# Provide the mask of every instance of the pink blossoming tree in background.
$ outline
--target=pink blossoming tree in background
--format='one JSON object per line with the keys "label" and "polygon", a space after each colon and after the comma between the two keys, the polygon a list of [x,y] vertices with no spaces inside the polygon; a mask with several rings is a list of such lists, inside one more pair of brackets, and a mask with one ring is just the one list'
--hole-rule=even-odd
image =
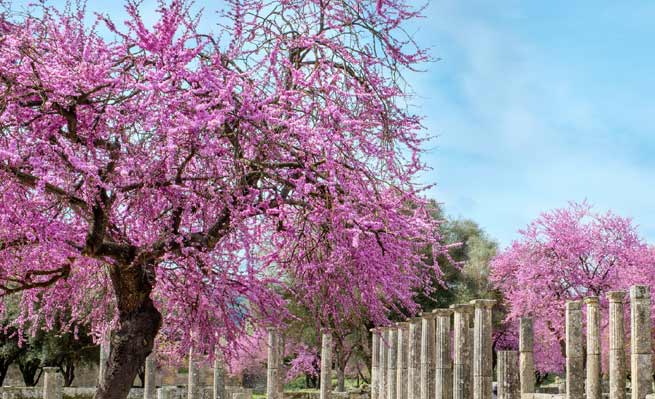
{"label": "pink blossoming tree in background", "polygon": [[[97,398],[124,398],[144,358],[152,351],[156,336],[171,350],[184,354],[189,346],[209,355],[219,346],[228,357],[251,325],[277,324],[287,316],[279,290],[292,290],[310,306],[317,294],[332,299],[316,312],[318,320],[337,324],[363,302],[376,322],[382,324],[392,303],[412,309],[411,289],[422,286],[430,269],[417,254],[428,245],[439,252],[437,225],[426,213],[413,180],[424,167],[420,161],[423,138],[417,117],[406,110],[401,74],[427,58],[402,31],[405,23],[418,15],[401,0],[228,1],[216,35],[198,31],[199,17],[185,0],[158,3],[159,20],[150,28],[144,24],[137,1],[125,3],[129,17],[123,25],[99,15],[96,24],[86,27],[84,10],[33,6],[26,17],[5,13],[0,28],[0,295],[21,294],[21,313],[15,323],[24,329],[43,321],[50,326],[68,311],[74,318],[66,324],[90,323],[97,335],[112,325],[112,348],[106,373],[98,389]],[[293,275],[296,286],[286,286],[279,276]]]}
{"label": "pink blossoming tree in background", "polygon": [[[655,275],[651,272],[653,265],[653,252],[639,236],[631,220],[611,213],[596,213],[588,203],[571,203],[569,207],[545,212],[525,229],[520,231],[521,237],[494,258],[491,264],[491,279],[501,290],[509,306],[509,310],[506,321],[508,328],[518,329],[518,319],[523,316],[533,316],[535,329],[535,355],[538,369],[545,372],[562,370],[564,362],[565,318],[565,301],[582,299],[586,296],[599,296],[602,310],[602,334],[607,335],[608,320],[606,292],[613,290],[625,290],[634,284],[645,284],[655,287]],[[511,340],[512,334],[508,334],[506,338]]]}

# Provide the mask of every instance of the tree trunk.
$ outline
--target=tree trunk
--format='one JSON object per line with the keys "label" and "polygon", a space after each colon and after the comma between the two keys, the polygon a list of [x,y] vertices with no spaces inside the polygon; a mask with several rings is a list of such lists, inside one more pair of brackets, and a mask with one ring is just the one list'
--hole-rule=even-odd
{"label": "tree trunk", "polygon": [[23,362],[19,361],[19,369],[21,373],[25,386],[29,387],[36,386],[40,378],[40,372],[37,376],[40,368],[40,360],[30,360]]}
{"label": "tree trunk", "polygon": [[62,374],[64,377],[64,386],[69,388],[72,384],[74,380],[75,376],[75,362],[69,359],[65,361],[64,361],[63,365],[60,367]]}
{"label": "tree trunk", "polygon": [[110,352],[105,373],[97,389],[95,399],[126,399],[140,368],[144,365],[146,357],[152,352],[155,338],[161,325],[162,316],[156,308],[150,296],[154,282],[154,264],[143,261],[140,266],[138,259],[128,265],[110,267],[110,275],[116,297],[116,301],[119,317],[119,326],[117,330],[112,332]]}
{"label": "tree trunk", "polygon": [[0,361],[0,387],[3,386],[9,367],[12,363],[8,361]]}
{"label": "tree trunk", "polygon": [[339,392],[345,392],[345,368],[341,366],[337,366],[337,384],[336,391]]}

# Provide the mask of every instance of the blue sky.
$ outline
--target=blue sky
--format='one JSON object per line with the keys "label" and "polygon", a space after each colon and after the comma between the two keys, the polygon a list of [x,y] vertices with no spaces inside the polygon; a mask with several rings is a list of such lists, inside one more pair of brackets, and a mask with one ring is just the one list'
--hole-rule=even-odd
{"label": "blue sky", "polygon": [[[414,101],[417,112],[425,116],[425,125],[435,138],[430,144],[425,160],[434,169],[421,177],[424,182],[438,183],[429,195],[443,203],[449,216],[474,219],[504,247],[517,237],[517,231],[545,210],[565,206],[567,202],[587,200],[599,210],[611,209],[622,215],[633,217],[645,238],[655,243],[655,123],[653,119],[655,112],[655,54],[652,43],[655,32],[655,3],[643,1],[549,1],[432,0],[425,11],[425,17],[411,28],[418,42],[441,60],[425,66],[426,72],[408,76],[417,95]],[[121,1],[89,0],[89,8],[107,12],[121,20]],[[210,27],[212,13],[221,3],[217,1],[197,1],[209,10],[204,19]],[[29,2],[14,0],[17,5]]]}

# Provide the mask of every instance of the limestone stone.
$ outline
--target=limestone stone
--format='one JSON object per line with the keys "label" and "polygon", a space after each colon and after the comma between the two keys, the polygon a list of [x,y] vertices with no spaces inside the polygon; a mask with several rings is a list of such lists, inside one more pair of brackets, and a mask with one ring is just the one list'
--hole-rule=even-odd
{"label": "limestone stone", "polygon": [[332,373],[332,350],[333,346],[332,341],[332,336],[327,332],[323,332],[322,336],[321,357],[321,366],[320,375],[321,379],[320,386],[320,395],[319,399],[330,399],[332,381],[331,377]]}
{"label": "limestone stone", "polygon": [[453,309],[436,309],[432,312],[435,316],[435,336],[436,340],[435,353],[435,399],[450,399],[452,396],[452,386],[453,382],[451,348],[451,316],[453,313]]}
{"label": "limestone stone", "polygon": [[188,367],[188,376],[187,395],[187,399],[200,399],[200,371],[197,356],[194,352],[192,347],[189,352]]}
{"label": "limestone stone", "polygon": [[592,297],[586,297],[584,301],[586,305],[587,315],[586,354],[586,399],[601,399],[601,356],[600,333],[600,321],[599,298],[592,295]]}
{"label": "limestone stone", "polygon": [[379,333],[378,329],[371,329],[372,337],[372,350],[371,348],[372,356],[371,379],[371,399],[378,399],[379,385],[379,375],[380,339]]}
{"label": "limestone stone", "polygon": [[624,340],[625,336],[624,325],[624,308],[625,291],[612,291],[607,293],[609,301],[609,384],[609,399],[625,399],[625,381],[626,377],[625,364],[625,351]]}
{"label": "limestone stone", "polygon": [[157,390],[157,399],[177,399],[178,397],[178,391],[177,387],[171,386],[163,386],[158,389]]}
{"label": "limestone stone", "polygon": [[379,360],[380,364],[379,369],[378,394],[379,399],[386,399],[387,393],[386,383],[387,379],[387,361],[389,344],[388,335],[388,328],[380,328],[380,353]]}
{"label": "limestone stone", "polygon": [[566,389],[567,399],[584,399],[584,382],[585,378],[584,361],[583,331],[582,316],[582,301],[566,301]]}
{"label": "limestone stone", "polygon": [[493,365],[492,360],[492,308],[496,302],[495,300],[481,299],[470,301],[475,306],[474,321],[473,381],[473,399],[492,399],[492,393]]}
{"label": "limestone stone", "polygon": [[156,373],[155,356],[153,352],[145,359],[145,365],[144,370],[145,376],[143,395],[144,399],[156,399],[157,394],[156,379]]}
{"label": "limestone stone", "polygon": [[631,314],[631,381],[632,385],[631,394],[631,399],[644,399],[646,395],[652,393],[652,346],[651,337],[650,298],[650,290],[648,286],[637,285],[630,288]]}
{"label": "limestone stone", "polygon": [[43,394],[43,399],[63,399],[63,379],[58,367],[44,367],[43,371],[45,375],[44,377]]}
{"label": "limestone stone", "polygon": [[535,376],[534,353],[534,338],[533,319],[530,317],[523,317],[520,319],[519,340],[519,361],[520,389],[521,393],[535,393]]}
{"label": "limestone stone", "polygon": [[434,399],[435,377],[435,365],[434,361],[435,351],[435,315],[431,313],[422,313],[421,328],[421,345],[420,360],[421,364],[420,371],[420,399]]}
{"label": "limestone stone", "polygon": [[497,361],[497,399],[521,399],[519,375],[519,352],[515,351],[499,351]]}
{"label": "limestone stone", "polygon": [[408,399],[420,399],[420,373],[421,333],[421,318],[415,318],[410,321],[409,327],[408,354]]}
{"label": "limestone stone", "polygon": [[267,399],[278,399],[277,385],[279,369],[278,368],[279,364],[278,357],[278,332],[276,328],[269,328],[268,331],[267,364],[267,385],[266,389]]}
{"label": "limestone stone", "polygon": [[213,388],[212,386],[213,399],[231,399],[226,397],[225,388],[225,371],[224,360],[222,354],[219,350],[216,350],[214,362],[213,367]]}
{"label": "limestone stone", "polygon": [[388,372],[387,379],[387,399],[398,399],[397,394],[397,374],[398,352],[398,331],[396,326],[389,328],[389,351],[387,371]]}
{"label": "limestone stone", "polygon": [[396,387],[397,399],[408,399],[408,361],[409,331],[409,322],[397,323],[397,360],[396,383]]}
{"label": "limestone stone", "polygon": [[98,382],[100,382],[104,376],[106,370],[111,348],[111,331],[106,331],[100,346],[99,358],[98,377]]}
{"label": "limestone stone", "polygon": [[470,329],[473,318],[474,306],[470,304],[456,304],[449,307],[454,310],[453,324],[454,328],[453,339],[454,346],[453,369],[453,399],[472,399],[472,385],[471,387],[472,373],[473,339]]}

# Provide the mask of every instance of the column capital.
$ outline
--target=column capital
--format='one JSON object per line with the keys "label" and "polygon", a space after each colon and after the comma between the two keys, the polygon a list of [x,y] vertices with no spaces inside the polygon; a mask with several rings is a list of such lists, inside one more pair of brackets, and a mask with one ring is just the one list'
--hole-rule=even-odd
{"label": "column capital", "polygon": [[454,311],[454,313],[473,313],[474,311],[474,305],[469,303],[462,303],[458,304],[453,304],[448,307]]}
{"label": "column capital", "polygon": [[449,317],[455,312],[451,309],[447,308],[439,308],[433,310],[432,313],[438,317]]}
{"label": "column capital", "polygon": [[431,312],[421,312],[421,318],[424,319],[432,319],[436,317],[436,314],[435,314]]}
{"label": "column capital", "polygon": [[569,300],[567,301],[566,302],[566,310],[581,310],[582,306],[582,301],[578,300]]}
{"label": "column capital", "polygon": [[625,299],[626,293],[625,291],[621,290],[619,291],[610,291],[605,294],[610,302],[620,303],[623,303]]}
{"label": "column capital", "polygon": [[404,322],[400,322],[396,323],[396,327],[399,329],[405,330],[409,329],[410,322],[406,321],[402,321]]}
{"label": "column capital", "polygon": [[476,300],[471,300],[469,303],[475,306],[475,308],[485,308],[490,309],[495,305],[497,301],[492,299],[474,299]]}
{"label": "column capital", "polygon": [[588,306],[595,306],[599,305],[599,297],[597,296],[588,296],[584,298],[584,303]]}
{"label": "column capital", "polygon": [[631,300],[640,299],[650,299],[650,290],[648,286],[642,285],[635,285],[630,287],[630,296]]}

